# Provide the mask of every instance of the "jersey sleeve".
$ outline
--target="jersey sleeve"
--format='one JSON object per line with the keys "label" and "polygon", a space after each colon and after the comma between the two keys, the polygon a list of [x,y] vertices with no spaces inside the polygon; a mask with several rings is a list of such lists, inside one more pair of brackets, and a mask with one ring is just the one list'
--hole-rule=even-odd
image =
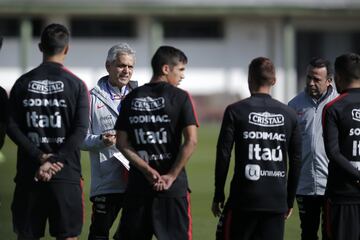
{"label": "jersey sleeve", "polygon": [[338,140],[339,138],[339,130],[337,124],[339,121],[338,115],[337,115],[332,107],[327,107],[329,108],[324,108],[323,113],[323,128],[324,140],[325,150],[330,162],[331,161],[334,161],[339,167],[343,169],[346,174],[353,180],[360,180],[360,173],[349,161],[340,151],[340,144]]}
{"label": "jersey sleeve", "polygon": [[220,132],[218,139],[217,146],[216,158],[215,171],[215,187],[214,202],[223,202],[225,199],[224,188],[228,172],[231,155],[232,147],[233,149],[234,140],[235,126],[234,117],[231,113],[229,106],[225,111]]}
{"label": "jersey sleeve", "polygon": [[126,131],[129,129],[130,129],[128,118],[128,112],[131,107],[130,102],[131,101],[129,96],[127,96],[122,103],[122,104],[119,115],[116,121],[114,128],[115,130]]}
{"label": "jersey sleeve", "polygon": [[197,125],[195,126],[199,127],[197,116],[193,102],[193,101],[190,95],[187,93],[185,100],[182,106],[181,112],[182,118],[181,118],[183,122],[182,121],[182,126],[185,127],[191,125]]}
{"label": "jersey sleeve", "polygon": [[88,129],[89,121],[88,115],[89,117],[89,96],[88,91],[84,83],[82,81],[79,87],[79,92],[77,98],[76,109],[75,116],[73,120],[73,126],[71,134],[67,138],[64,144],[60,148],[57,153],[58,159],[55,161],[65,162],[67,158],[67,155],[75,150],[80,147],[86,135]]}
{"label": "jersey sleeve", "polygon": [[302,143],[302,139],[300,129],[300,125],[295,115],[294,118],[294,124],[291,133],[288,150],[289,162],[288,180],[287,191],[287,200],[288,208],[292,208],[293,206],[294,201],[301,169],[301,161]]}
{"label": "jersey sleeve", "polygon": [[32,142],[29,139],[23,132],[21,129],[22,118],[23,114],[22,115],[21,96],[21,89],[24,87],[18,82],[16,82],[13,87],[10,93],[9,104],[9,119],[7,131],[8,135],[14,142],[17,146],[26,152],[31,158],[33,160],[40,164],[40,156],[43,152]]}

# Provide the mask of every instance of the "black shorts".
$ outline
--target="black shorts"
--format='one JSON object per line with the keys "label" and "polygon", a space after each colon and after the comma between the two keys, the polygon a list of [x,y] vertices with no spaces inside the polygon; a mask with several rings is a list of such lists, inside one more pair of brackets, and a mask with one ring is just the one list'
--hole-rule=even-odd
{"label": "black shorts", "polygon": [[126,195],[118,234],[114,239],[139,240],[151,240],[153,235],[155,235],[157,239],[186,240],[192,240],[192,220],[190,208],[190,194],[188,193],[186,197],[176,197],[178,198],[162,197],[134,196],[127,196]]}
{"label": "black shorts", "polygon": [[39,182],[31,185],[16,184],[11,210],[12,209],[14,232],[20,236],[27,238],[40,238],[44,236],[47,219],[49,222],[49,229],[51,236],[62,238],[80,236],[84,218],[84,210],[82,184],[74,184],[54,182],[48,183]]}
{"label": "black shorts", "polygon": [[283,240],[284,232],[284,226],[285,222],[284,213],[259,212],[255,211],[244,211],[232,209],[227,203],[222,214],[221,214],[217,228],[216,235],[216,240],[234,240],[238,239],[247,240],[255,239],[262,240]]}
{"label": "black shorts", "polygon": [[328,234],[329,238],[333,240],[360,240],[360,204],[338,204],[332,203],[328,200],[327,205],[326,222]]}
{"label": "black shorts", "polygon": [[90,226],[88,240],[104,239],[109,239],[109,232],[123,205],[123,201],[124,195],[123,193],[115,193],[113,194],[107,194],[95,196],[90,199],[93,204],[92,207],[91,225]]}

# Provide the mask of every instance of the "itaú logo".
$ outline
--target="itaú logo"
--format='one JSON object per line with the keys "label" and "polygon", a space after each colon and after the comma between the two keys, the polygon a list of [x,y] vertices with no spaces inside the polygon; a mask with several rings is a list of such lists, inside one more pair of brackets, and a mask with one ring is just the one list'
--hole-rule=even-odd
{"label": "ita\u00fa logo", "polygon": [[28,86],[28,91],[41,94],[51,94],[61,92],[65,91],[64,90],[64,83],[60,81],[40,80],[33,80],[32,82],[31,80]]}
{"label": "ita\u00fa logo", "polygon": [[132,100],[131,105],[131,109],[138,111],[152,111],[161,109],[165,107],[165,99],[162,97],[156,98],[147,97],[143,98],[136,98]]}
{"label": "ita\u00fa logo", "polygon": [[274,114],[267,112],[259,113],[251,112],[249,115],[249,123],[252,124],[265,127],[273,127],[280,126],[284,125],[284,116],[281,114]]}
{"label": "ita\u00fa logo", "polygon": [[352,119],[356,121],[360,121],[360,109],[353,109],[352,112]]}

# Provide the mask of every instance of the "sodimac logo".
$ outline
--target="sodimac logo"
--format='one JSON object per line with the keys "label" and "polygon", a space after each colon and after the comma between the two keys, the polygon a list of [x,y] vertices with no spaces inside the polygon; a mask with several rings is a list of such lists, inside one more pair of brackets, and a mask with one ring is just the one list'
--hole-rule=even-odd
{"label": "sodimac logo", "polygon": [[40,80],[33,80],[32,82],[31,80],[28,86],[28,91],[32,92],[46,95],[60,92],[64,91],[64,83],[60,81]]}
{"label": "sodimac logo", "polygon": [[275,127],[284,125],[284,116],[281,114],[275,114],[267,112],[255,113],[257,112],[251,112],[249,115],[249,123],[252,124],[264,127]]}

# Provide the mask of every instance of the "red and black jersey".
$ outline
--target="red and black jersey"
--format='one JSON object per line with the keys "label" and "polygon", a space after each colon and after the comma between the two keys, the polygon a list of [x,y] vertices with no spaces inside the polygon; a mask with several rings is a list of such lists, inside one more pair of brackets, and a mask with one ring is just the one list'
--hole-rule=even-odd
{"label": "red and black jersey", "polygon": [[235,143],[235,167],[230,190],[229,201],[234,204],[235,208],[246,211],[265,211],[282,213],[293,206],[301,165],[301,138],[296,113],[289,107],[266,94],[254,94],[248,98],[230,105],[226,108],[217,145],[215,177],[215,192],[214,201],[223,202],[225,197],[224,188],[229,166],[233,146]]}
{"label": "red and black jersey", "polygon": [[[164,82],[146,84],[134,90],[128,94],[122,103],[120,114],[115,126],[115,129],[127,132],[131,145],[143,160],[147,161],[149,165],[161,174],[165,174],[170,170],[176,159],[182,143],[182,132],[184,128],[190,125],[198,125],[196,115],[190,95],[185,91]],[[155,194],[148,182],[140,171],[135,167],[131,167],[129,177],[128,192],[135,194]],[[160,195],[171,196],[186,196],[188,185],[185,169],[183,169],[169,190],[156,193]]]}
{"label": "red and black jersey", "polygon": [[332,199],[333,202],[344,203],[360,203],[360,153],[360,88],[354,88],[344,92],[325,107],[323,111],[323,126],[325,150],[329,159],[328,180],[325,194]]}
{"label": "red and black jersey", "polygon": [[83,140],[86,134],[88,126],[88,115],[89,107],[88,92],[84,82],[79,79],[60,64],[52,62],[46,62],[22,76],[15,83],[10,94],[10,115],[8,133],[11,138],[18,146],[17,174],[15,178],[15,182],[32,182],[36,172],[40,165],[39,157],[43,153],[50,153],[54,154],[53,161],[59,161],[64,163],[64,168],[53,177],[52,181],[74,182],[79,183],[81,174],[80,155],[79,147]]}

